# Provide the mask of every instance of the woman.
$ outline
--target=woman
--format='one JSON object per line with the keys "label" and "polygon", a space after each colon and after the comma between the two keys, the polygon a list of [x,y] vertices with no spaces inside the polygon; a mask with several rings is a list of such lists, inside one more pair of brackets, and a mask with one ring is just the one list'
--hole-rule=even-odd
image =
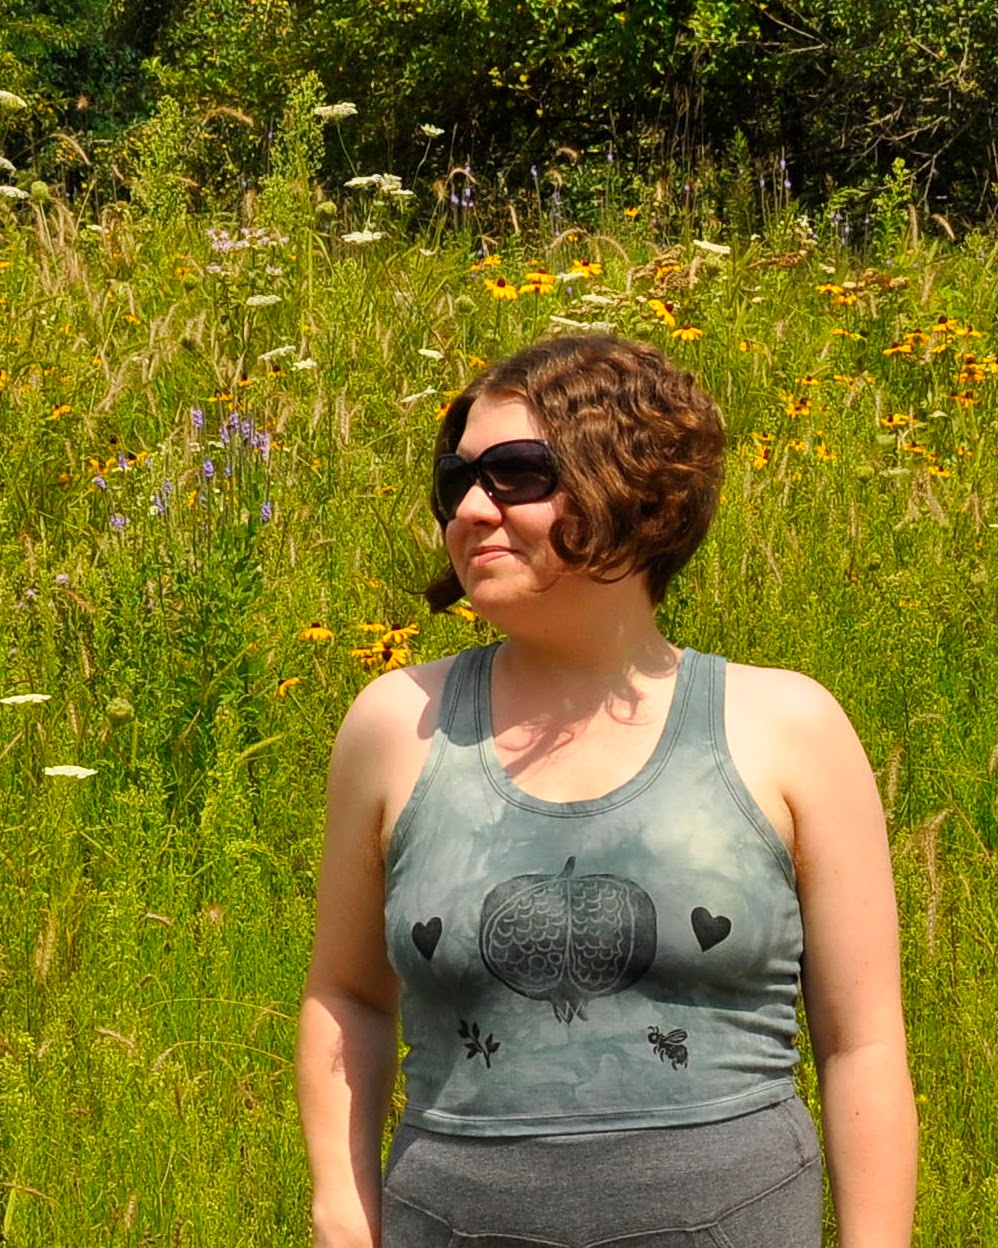
{"label": "woman", "polygon": [[[716,405],[651,346],[587,335],[541,343],[483,373],[450,407],[438,437],[434,500],[451,567],[426,593],[435,610],[464,596],[508,638],[503,644],[384,676],[366,688],[345,717],[332,757],[315,948],[301,1016],[298,1089],[312,1174],[316,1248],[420,1248],[627,1245],[631,1248],[818,1248],[821,1232],[821,1173],[815,1131],[793,1088],[796,989],[800,976],[822,1093],[825,1150],[842,1248],[902,1248],[911,1238],[916,1130],[901,1014],[895,905],[883,817],[870,767],[836,700],[808,677],[679,650],[658,633],[654,607],[706,533],[718,500],[724,442]],[[393,1078],[400,985],[409,1101],[381,1185],[379,1146]]]}

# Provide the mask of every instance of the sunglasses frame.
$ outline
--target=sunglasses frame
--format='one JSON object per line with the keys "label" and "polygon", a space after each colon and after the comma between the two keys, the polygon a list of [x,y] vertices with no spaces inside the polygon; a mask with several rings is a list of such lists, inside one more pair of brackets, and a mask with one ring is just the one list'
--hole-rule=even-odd
{"label": "sunglasses frame", "polygon": [[[557,460],[549,443],[542,439],[520,438],[497,443],[485,449],[475,460],[466,460],[455,452],[444,453],[435,461],[433,475],[433,496],[435,508],[438,516],[444,525],[453,519],[460,504],[474,484],[479,484],[490,499],[502,506],[541,501],[554,493],[560,482]],[[508,452],[509,448],[523,446],[542,447],[543,454],[538,469],[546,468],[550,480],[542,492],[523,498],[503,496],[496,488],[496,481],[488,476],[488,459],[496,457],[496,453]],[[442,465],[456,465],[464,477],[465,487],[448,512],[441,503],[438,476]]]}

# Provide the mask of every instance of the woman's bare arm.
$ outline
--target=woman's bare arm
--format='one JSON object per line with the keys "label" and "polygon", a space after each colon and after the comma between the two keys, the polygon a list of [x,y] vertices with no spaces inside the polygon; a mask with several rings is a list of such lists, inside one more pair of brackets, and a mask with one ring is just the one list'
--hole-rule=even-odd
{"label": "woman's bare arm", "polygon": [[388,961],[384,937],[384,881],[380,847],[384,806],[384,769],[399,701],[391,680],[385,677],[364,689],[345,718],[328,769],[326,836],[319,882],[315,943],[300,1016],[297,1067],[299,1102],[313,1184],[313,1214],[316,1248],[377,1248],[380,1241],[380,1144],[395,1071],[397,981]]}
{"label": "woman's bare arm", "polygon": [[818,684],[796,674],[780,673],[788,801],[793,815],[798,888],[804,924],[804,999],[820,1083],[826,1154],[837,1218],[840,1248],[910,1248],[917,1164],[917,1125],[907,1061],[901,1002],[898,930],[892,871],[882,808],[871,769],[859,740],[838,703]]}

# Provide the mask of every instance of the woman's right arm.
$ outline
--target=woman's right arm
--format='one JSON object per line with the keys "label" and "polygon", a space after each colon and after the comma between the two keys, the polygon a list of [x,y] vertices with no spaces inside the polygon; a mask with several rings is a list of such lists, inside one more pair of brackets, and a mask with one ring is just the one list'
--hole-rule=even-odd
{"label": "woman's right arm", "polygon": [[343,721],[332,756],[328,774],[326,835],[319,879],[315,943],[300,1016],[297,1067],[299,1104],[312,1179],[315,1248],[377,1248],[380,1243],[380,1143],[394,1078],[397,1046],[396,1019],[398,983],[388,961],[384,936],[384,874],[380,848],[385,796],[385,760],[391,757],[394,681],[383,678],[364,689]]}

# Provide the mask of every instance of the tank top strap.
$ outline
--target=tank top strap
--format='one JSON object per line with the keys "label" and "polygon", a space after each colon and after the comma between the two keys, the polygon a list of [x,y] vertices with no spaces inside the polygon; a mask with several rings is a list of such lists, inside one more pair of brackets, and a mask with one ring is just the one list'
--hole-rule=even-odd
{"label": "tank top strap", "polygon": [[701,653],[688,646],[683,651],[680,667],[681,680],[677,681],[675,698],[682,696],[683,705],[669,716],[679,721],[677,747],[698,749],[706,748],[716,753],[718,741],[723,742],[724,674],[725,660],[722,656]]}
{"label": "tank top strap", "polygon": [[435,736],[443,738],[452,745],[467,746],[478,743],[482,732],[480,709],[480,692],[483,680],[487,678],[492,653],[499,643],[473,648],[457,654],[445,681],[442,693],[440,711]]}

